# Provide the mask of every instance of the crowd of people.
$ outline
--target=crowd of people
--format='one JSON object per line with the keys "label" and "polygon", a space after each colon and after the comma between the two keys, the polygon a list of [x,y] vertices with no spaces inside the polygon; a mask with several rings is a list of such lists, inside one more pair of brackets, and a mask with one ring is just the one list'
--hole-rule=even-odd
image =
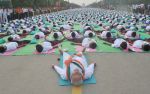
{"label": "crowd of people", "polygon": [[[85,49],[96,49],[100,45],[107,45],[113,47],[117,49],[135,52],[138,50],[147,52],[150,51],[150,15],[129,13],[121,11],[109,10],[93,8],[83,8],[79,9],[73,9],[50,13],[17,19],[11,21],[6,23],[1,24],[0,28],[4,32],[0,34],[0,42],[4,42],[0,46],[0,53],[4,53],[24,47],[29,44],[35,44],[34,49],[39,53],[46,52],[50,50],[58,48],[60,52],[64,57],[66,63],[65,64],[69,64],[70,71],[68,73],[68,65],[66,69],[62,69],[54,65],[53,68],[59,74],[61,78],[65,80],[69,80],[73,85],[79,85],[83,84],[83,81],[90,78],[94,72],[96,64],[92,63],[88,68],[82,53],[78,53],[73,55],[74,56],[70,55],[65,51],[61,49],[62,45],[61,43],[65,40],[70,41],[72,45],[76,46],[78,45],[84,47],[83,52],[88,51]],[[25,40],[22,38],[32,35],[32,40]],[[39,44],[34,43],[33,39],[36,40],[44,40]],[[143,34],[149,36],[143,39]],[[1,41],[7,36],[7,41]],[[105,41],[103,43],[97,42],[101,40]],[[78,30],[75,26],[79,26]],[[98,38],[98,40],[95,39]],[[67,69],[67,74],[66,72]]]}
{"label": "crowd of people", "polygon": [[144,5],[146,4],[134,4],[133,3],[132,8],[133,13],[138,13],[145,14],[149,14],[150,16],[150,4]]}
{"label": "crowd of people", "polygon": [[47,13],[49,13],[53,11],[53,12],[56,11],[61,10],[59,7],[59,10],[56,6],[56,8],[39,8],[35,9],[31,8],[23,8],[19,7],[17,8],[13,8],[15,9],[9,8],[0,8],[0,23],[4,23],[8,22],[12,20],[19,19],[21,19],[29,17],[36,15]]}
{"label": "crowd of people", "polygon": [[[36,48],[38,52],[46,51],[50,49],[55,48],[57,44],[61,43],[62,41],[66,39],[69,41],[73,42],[72,45],[79,45],[88,48],[94,49],[97,47],[97,43],[95,39],[92,37],[97,37],[102,40],[106,41],[107,45],[108,45],[112,44],[112,48],[113,47],[119,48],[124,50],[127,49],[129,50],[131,46],[133,46],[140,49],[144,51],[148,51],[150,50],[149,39],[144,39],[142,40],[141,36],[138,32],[146,33],[148,36],[150,33],[150,16],[141,14],[136,15],[132,14],[129,14],[125,12],[120,12],[107,10],[99,9],[73,9],[75,10],[70,10],[52,13],[48,14],[38,15],[36,16],[13,20],[8,23],[1,24],[1,28],[4,33],[0,35],[1,39],[6,36],[11,36],[9,37],[8,38],[8,44],[9,44],[15,41],[20,44],[21,39],[31,34],[34,35],[34,38],[37,39],[45,38],[45,43],[44,41],[42,45],[37,45]],[[75,31],[73,27],[76,23],[80,24],[81,28],[80,27],[81,31]],[[53,36],[54,40],[49,40],[48,41],[47,36]],[[4,46],[2,46],[0,50],[0,52],[6,51],[8,50],[4,50]],[[114,35],[112,30],[118,30],[114,32],[117,33],[117,35]],[[102,29],[96,30],[94,29],[98,27]],[[25,44],[30,42],[29,41],[25,41]],[[66,32],[67,30],[67,36],[65,32]],[[22,43],[21,41],[21,45],[22,47]],[[51,45],[52,47],[48,46]],[[52,26],[49,25],[51,24]],[[143,30],[141,31],[138,30]],[[12,47],[7,47],[10,48]]]}

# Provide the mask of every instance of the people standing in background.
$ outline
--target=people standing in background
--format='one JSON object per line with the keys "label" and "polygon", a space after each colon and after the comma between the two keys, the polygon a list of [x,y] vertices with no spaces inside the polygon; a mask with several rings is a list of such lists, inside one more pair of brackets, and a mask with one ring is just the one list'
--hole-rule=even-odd
{"label": "people standing in background", "polygon": [[2,23],[2,19],[3,17],[2,18],[3,14],[2,16],[3,10],[4,9],[0,8],[0,23]]}
{"label": "people standing in background", "polygon": [[3,9],[3,20],[4,24],[6,22],[8,22],[7,13],[7,9]]}

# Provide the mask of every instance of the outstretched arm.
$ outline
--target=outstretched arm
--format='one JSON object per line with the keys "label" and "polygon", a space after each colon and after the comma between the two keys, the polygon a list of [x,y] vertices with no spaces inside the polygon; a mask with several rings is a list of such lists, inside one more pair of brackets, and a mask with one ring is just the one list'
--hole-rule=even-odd
{"label": "outstretched arm", "polygon": [[94,63],[90,64],[85,70],[85,80],[91,78],[92,74],[93,75],[96,64]]}
{"label": "outstretched arm", "polygon": [[67,80],[66,75],[66,70],[59,67],[55,65],[52,65],[52,67],[59,75],[63,80]]}

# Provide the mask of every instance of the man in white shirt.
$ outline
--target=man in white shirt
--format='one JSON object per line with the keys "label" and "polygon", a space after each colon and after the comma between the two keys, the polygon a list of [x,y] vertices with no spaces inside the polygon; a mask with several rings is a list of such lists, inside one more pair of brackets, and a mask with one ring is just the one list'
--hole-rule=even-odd
{"label": "man in white shirt", "polygon": [[30,44],[30,40],[25,40],[21,41],[17,41],[11,42],[6,43],[1,46],[0,47],[0,53],[2,53],[15,50],[18,48],[26,46],[29,42]]}
{"label": "man in white shirt", "polygon": [[90,37],[91,38],[95,36],[95,33],[94,32],[90,30],[86,30],[84,33],[84,37]]}
{"label": "man in white shirt", "polygon": [[[88,38],[83,38],[83,39],[79,41],[76,43],[72,43],[72,45],[77,45],[82,46],[86,48],[96,49],[97,45],[97,43],[94,39]],[[73,39],[72,42],[74,42]]]}
{"label": "man in white shirt", "polygon": [[100,38],[104,39],[111,38],[112,37],[112,33],[111,35],[110,31],[102,31],[101,35],[100,33]]}
{"label": "man in white shirt", "polygon": [[67,80],[71,82],[72,85],[78,86],[82,85],[84,80],[89,79],[90,79],[94,72],[94,70],[96,65],[97,64],[93,63],[88,66],[88,64],[85,57],[82,52],[76,53],[78,54],[71,55],[66,52],[65,52],[60,49],[59,49],[62,56],[63,54],[63,68],[58,67],[60,66],[52,65],[52,67],[59,75],[63,80]]}
{"label": "man in white shirt", "polygon": [[34,36],[36,39],[40,39],[45,37],[44,33],[43,32],[39,32],[34,35]]}
{"label": "man in white shirt", "polygon": [[130,30],[126,32],[124,36],[126,38],[131,39],[135,38],[133,39],[139,39],[140,38],[140,34],[139,36],[135,31],[132,31]]}
{"label": "man in white shirt", "polygon": [[56,45],[52,45],[52,43],[47,41],[46,41],[41,44],[36,45],[36,51],[40,53],[42,52],[46,52],[50,50],[58,47],[57,43]]}
{"label": "man in white shirt", "polygon": [[132,47],[136,48],[141,49],[144,51],[149,51],[150,49],[150,43],[147,42],[142,40],[137,40],[133,42]]}

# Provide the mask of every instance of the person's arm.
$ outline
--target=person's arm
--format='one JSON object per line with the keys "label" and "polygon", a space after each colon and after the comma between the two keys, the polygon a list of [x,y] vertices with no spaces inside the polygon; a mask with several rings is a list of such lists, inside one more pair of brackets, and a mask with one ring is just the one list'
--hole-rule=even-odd
{"label": "person's arm", "polygon": [[66,70],[59,67],[55,65],[53,65],[53,68],[59,75],[63,80],[67,80],[66,74]]}
{"label": "person's arm", "polygon": [[85,80],[91,78],[92,74],[93,75],[95,67],[96,64],[94,63],[90,64],[85,70]]}

